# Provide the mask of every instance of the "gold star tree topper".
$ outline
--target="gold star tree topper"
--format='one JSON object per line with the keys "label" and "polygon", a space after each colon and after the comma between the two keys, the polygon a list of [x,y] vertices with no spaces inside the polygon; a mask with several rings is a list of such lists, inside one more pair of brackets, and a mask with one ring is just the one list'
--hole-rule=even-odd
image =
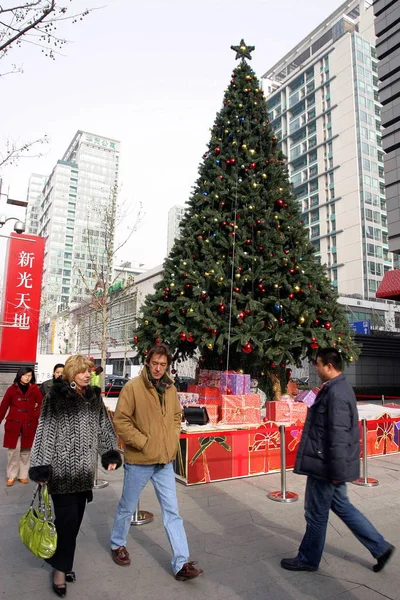
{"label": "gold star tree topper", "polygon": [[252,59],[251,52],[255,50],[255,46],[250,46],[246,45],[243,38],[238,46],[231,46],[231,49],[235,51],[236,55],[235,59],[242,59],[246,58],[250,61]]}

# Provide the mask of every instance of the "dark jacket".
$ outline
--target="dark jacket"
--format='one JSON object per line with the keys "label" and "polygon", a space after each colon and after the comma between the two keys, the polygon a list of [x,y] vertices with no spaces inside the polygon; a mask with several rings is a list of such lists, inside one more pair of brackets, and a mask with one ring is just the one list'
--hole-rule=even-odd
{"label": "dark jacket", "polygon": [[345,482],[357,479],[360,474],[360,435],[356,400],[353,390],[342,373],[326,383],[319,392],[314,405],[309,408],[294,468],[294,473],[309,475],[325,480]]}
{"label": "dark jacket", "polygon": [[50,391],[53,386],[55,382],[54,378],[51,378],[51,379],[44,381],[40,386],[40,390],[44,397]]}
{"label": "dark jacket", "polygon": [[120,454],[116,448],[116,437],[109,417],[103,402],[99,388],[87,387],[84,397],[80,395],[65,382],[56,382],[44,400],[39,422],[31,454],[29,476],[34,482],[48,481],[50,494],[63,494],[89,491],[93,487],[98,454],[100,454],[104,468],[113,463],[120,467],[122,462]]}
{"label": "dark jacket", "polygon": [[177,452],[181,426],[181,409],[177,396],[177,392],[170,377],[166,373],[163,377],[165,388],[161,401],[156,389],[149,378],[146,367],[144,367],[139,375],[125,384],[120,394],[113,419],[113,423],[117,434],[125,443],[124,459],[127,464],[167,464],[175,458]]}
{"label": "dark jacket", "polygon": [[3,446],[10,449],[15,449],[20,435],[21,435],[21,448],[31,448],[32,446],[39,418],[42,401],[42,395],[37,384],[29,384],[27,391],[23,393],[17,383],[13,383],[7,390],[0,405],[0,424],[6,415],[6,419],[4,428],[5,432]]}

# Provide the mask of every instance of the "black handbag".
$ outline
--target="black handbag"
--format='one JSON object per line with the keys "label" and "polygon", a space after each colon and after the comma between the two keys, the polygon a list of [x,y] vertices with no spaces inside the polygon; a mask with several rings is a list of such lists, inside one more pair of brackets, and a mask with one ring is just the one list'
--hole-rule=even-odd
{"label": "black handbag", "polygon": [[209,417],[207,412],[206,407],[194,406],[184,406],[184,418],[188,424],[199,425],[206,425],[209,421]]}

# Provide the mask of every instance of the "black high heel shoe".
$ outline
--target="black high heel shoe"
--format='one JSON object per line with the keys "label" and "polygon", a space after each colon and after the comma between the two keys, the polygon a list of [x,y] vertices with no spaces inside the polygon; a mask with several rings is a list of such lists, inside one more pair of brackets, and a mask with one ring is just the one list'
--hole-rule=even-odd
{"label": "black high heel shoe", "polygon": [[76,575],[74,571],[70,571],[65,574],[65,578],[66,582],[71,583],[77,582],[76,581]]}
{"label": "black high heel shoe", "polygon": [[65,597],[67,593],[67,586],[66,582],[58,584],[57,585],[54,581],[54,573],[56,572],[53,572],[52,583],[52,587],[54,592],[60,597]]}
{"label": "black high heel shoe", "polygon": [[67,593],[67,587],[66,583],[57,585],[53,582],[52,585],[52,587],[55,593],[60,597],[65,597]]}

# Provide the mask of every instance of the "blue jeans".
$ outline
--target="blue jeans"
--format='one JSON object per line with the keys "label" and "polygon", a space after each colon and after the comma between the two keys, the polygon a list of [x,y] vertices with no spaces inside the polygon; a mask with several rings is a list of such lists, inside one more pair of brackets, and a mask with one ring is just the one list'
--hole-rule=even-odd
{"label": "blue jeans", "polygon": [[179,514],[176,490],[175,476],[172,463],[163,466],[153,465],[136,465],[124,463],[124,481],[122,495],[118,505],[111,534],[111,548],[116,549],[121,546],[125,546],[132,516],[137,505],[141,492],[150,479],[151,480],[161,507],[163,522],[173,554],[171,565],[175,575],[189,559],[189,551],[182,519]]}
{"label": "blue jeans", "polygon": [[328,481],[320,480],[308,475],[305,496],[305,517],[307,525],[305,534],[299,548],[297,557],[299,561],[313,567],[318,567],[321,559],[325,543],[329,513],[330,509],[345,523],[355,536],[371,553],[376,558],[382,556],[389,547],[389,544],[364,515],[348,501],[346,483],[334,484]]}

